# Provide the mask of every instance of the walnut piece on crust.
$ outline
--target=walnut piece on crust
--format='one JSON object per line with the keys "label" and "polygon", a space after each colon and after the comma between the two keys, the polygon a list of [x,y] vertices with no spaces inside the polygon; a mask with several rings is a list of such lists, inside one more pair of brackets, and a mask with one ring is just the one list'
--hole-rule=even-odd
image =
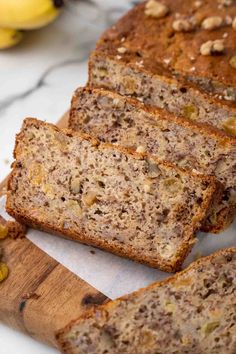
{"label": "walnut piece on crust", "polygon": [[219,16],[212,16],[205,18],[205,19],[202,23],[202,28],[206,30],[212,30],[217,28],[221,26],[223,22],[223,19]]}
{"label": "walnut piece on crust", "polygon": [[153,0],[149,0],[146,5],[145,10],[145,15],[157,18],[161,18],[166,16],[169,11],[168,7],[164,4],[163,4],[158,1]]}
{"label": "walnut piece on crust", "polygon": [[224,49],[224,43],[222,39],[218,39],[213,41],[211,40],[210,40],[206,42],[201,45],[200,50],[201,55],[206,56],[207,56],[218,53],[223,53]]}

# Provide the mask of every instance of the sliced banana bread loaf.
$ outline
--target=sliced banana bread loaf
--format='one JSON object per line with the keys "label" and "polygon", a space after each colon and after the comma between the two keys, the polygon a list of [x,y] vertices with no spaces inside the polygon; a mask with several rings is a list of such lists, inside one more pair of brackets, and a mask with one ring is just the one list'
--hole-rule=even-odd
{"label": "sliced banana bread loaf", "polygon": [[47,231],[60,233],[69,238],[104,249],[167,271],[178,270],[195,241],[194,234],[207,214],[212,202],[221,196],[221,187],[214,178],[187,172],[167,163],[161,163],[154,157],[131,152],[108,144],[101,144],[96,140],[72,131],[63,131],[52,125],[33,119],[26,119],[16,141],[15,154],[16,159],[8,186],[7,211],[19,221]]}
{"label": "sliced banana bread loaf", "polygon": [[204,223],[201,228],[206,231],[219,232],[233,221],[236,211],[236,139],[228,137],[220,132],[215,132],[210,129],[176,117],[164,110],[147,107],[138,101],[118,94],[101,89],[81,88],[74,93],[71,107],[69,125],[72,130],[85,132],[92,135],[103,141],[122,145],[141,152],[147,151],[161,159],[170,161],[182,167],[193,169],[203,174],[214,175],[225,187],[224,194],[221,202]]}
{"label": "sliced banana bread loaf", "polygon": [[130,354],[172,354],[176,353],[197,354],[234,354],[236,349],[236,299],[235,295],[236,287],[236,248],[222,250],[208,257],[204,257],[193,263],[185,270],[166,280],[158,282],[127,296],[98,307],[89,312],[83,317],[73,322],[57,335],[61,351],[66,354],[119,354],[123,353]]}
{"label": "sliced banana bread loaf", "polygon": [[236,136],[236,7],[236,1],[208,0],[201,1],[189,0],[165,0],[159,1],[151,0],[137,5],[114,26],[104,33],[90,59],[90,85],[108,88],[125,95],[131,95],[139,98],[145,102],[168,110],[191,120],[205,123]]}

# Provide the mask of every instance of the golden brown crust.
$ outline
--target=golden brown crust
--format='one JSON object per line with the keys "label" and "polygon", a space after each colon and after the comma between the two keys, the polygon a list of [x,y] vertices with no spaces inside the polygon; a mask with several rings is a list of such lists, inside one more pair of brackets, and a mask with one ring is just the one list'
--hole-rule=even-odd
{"label": "golden brown crust", "polygon": [[236,247],[222,249],[208,256],[202,257],[196,261],[190,264],[187,268],[164,280],[155,282],[148,286],[132,293],[121,297],[113,301],[109,301],[108,303],[102,305],[96,306],[92,308],[79,318],[71,321],[67,326],[56,333],[55,335],[60,348],[64,354],[74,354],[73,348],[71,347],[69,342],[63,337],[73,326],[75,324],[86,321],[86,319],[93,317],[93,316],[98,309],[104,311],[106,314],[106,310],[114,306],[121,301],[125,301],[138,295],[143,292],[146,292],[153,288],[160,287],[165,284],[169,283],[173,283],[181,276],[189,272],[193,269],[197,269],[201,265],[207,262],[214,260],[215,257],[222,255],[226,256],[236,252]]}
{"label": "golden brown crust", "polygon": [[[127,251],[124,246],[115,247],[109,244],[104,240],[95,240],[87,236],[79,235],[71,230],[70,229],[66,230],[60,226],[52,228],[47,222],[37,220],[34,216],[25,216],[23,209],[13,207],[11,203],[11,197],[13,197],[12,188],[12,184],[15,173],[14,167],[17,165],[17,160],[13,165],[13,169],[8,182],[8,190],[6,206],[7,212],[19,221],[31,226],[39,228],[43,230],[53,232],[59,235],[63,235],[67,238],[79,241],[83,243],[92,245],[104,249],[121,256],[131,258],[140,262],[147,264],[152,267],[156,267],[166,271],[173,272],[179,270],[184,260],[191,249],[195,241],[194,232],[198,230],[203,219],[207,216],[207,212],[211,205],[215,200],[220,198],[223,188],[221,184],[213,177],[191,173],[168,162],[159,161],[158,158],[152,157],[152,159],[161,165],[181,171],[182,174],[194,176],[195,179],[208,184],[208,190],[202,203],[201,209],[197,215],[194,215],[192,222],[192,227],[176,254],[175,258],[170,262],[164,262],[160,260],[155,261],[144,256],[140,257],[131,250]],[[142,154],[135,152],[130,149],[126,149],[121,147],[115,147],[111,144],[106,143],[102,143],[86,134],[75,132],[65,129],[64,132],[69,136],[77,136],[90,141],[93,145],[97,145],[99,149],[105,149],[109,148],[113,150],[117,150],[130,155],[135,159],[142,159],[151,155],[148,154]],[[56,131],[60,131],[60,129],[49,123],[45,123],[33,118],[29,118],[24,120],[22,131],[17,135],[14,153],[15,158],[17,159],[21,152],[18,148],[18,144],[24,132],[24,126],[33,125],[37,126],[41,125],[49,126]]]}
{"label": "golden brown crust", "polygon": [[[169,0],[162,0],[169,7],[169,15],[159,19],[145,15],[145,2],[138,5],[132,9],[114,26],[106,31],[98,43],[94,56],[99,55],[107,56],[117,60],[118,48],[125,46],[127,50],[124,54],[120,55],[118,60],[122,61],[128,65],[137,67],[136,62],[142,59],[144,65],[138,69],[141,71],[147,71],[151,74],[161,76],[163,80],[167,80],[176,81],[173,76],[186,85],[186,79],[191,77],[197,79],[205,79],[211,83],[219,87],[221,85],[226,88],[230,87],[236,90],[236,79],[235,70],[229,63],[231,57],[235,54],[236,32],[232,27],[232,24],[226,24],[226,19],[236,17],[236,5],[235,1],[231,6],[219,8],[217,0],[205,0],[199,8],[194,8],[195,0],[179,0],[175,1]],[[215,40],[218,39],[224,39],[225,51],[220,55],[214,55],[204,56],[200,54],[200,48],[203,43],[209,40]],[[191,32],[175,32],[172,26],[173,22],[176,18],[177,14],[184,18],[190,18],[194,16],[197,24]],[[223,25],[210,31],[201,28],[202,21],[209,16],[220,16],[223,21]],[[195,88],[204,95],[204,90],[196,83],[188,83],[189,87]],[[222,100],[214,97],[209,98],[209,92],[207,98],[216,104],[223,105]],[[229,107],[235,110],[235,102],[224,100],[224,105]]]}

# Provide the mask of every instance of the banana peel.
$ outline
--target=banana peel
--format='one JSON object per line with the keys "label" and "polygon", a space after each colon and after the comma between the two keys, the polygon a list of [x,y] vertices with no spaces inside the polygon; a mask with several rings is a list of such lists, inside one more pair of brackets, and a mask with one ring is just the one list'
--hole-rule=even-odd
{"label": "banana peel", "polygon": [[42,27],[48,24],[54,20],[60,13],[60,9],[54,5],[54,1],[52,0],[14,0],[0,0],[0,27],[5,28],[28,30],[37,29]]}
{"label": "banana peel", "polygon": [[17,44],[21,41],[23,37],[23,33],[17,30],[11,29],[0,28],[0,50],[2,49],[6,49],[16,45]]}

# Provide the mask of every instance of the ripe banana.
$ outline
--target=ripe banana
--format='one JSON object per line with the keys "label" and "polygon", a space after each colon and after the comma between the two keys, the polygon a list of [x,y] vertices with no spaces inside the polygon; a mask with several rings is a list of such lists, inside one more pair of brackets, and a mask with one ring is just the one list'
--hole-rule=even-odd
{"label": "ripe banana", "polygon": [[63,4],[63,0],[10,0],[0,0],[0,27],[4,28],[8,28],[25,30],[36,29],[44,26],[53,21],[58,15],[60,11],[59,9]]}
{"label": "ripe banana", "polygon": [[20,42],[23,37],[23,36],[22,32],[12,29],[10,29],[0,28],[0,50],[3,49],[9,48],[15,45]]}

